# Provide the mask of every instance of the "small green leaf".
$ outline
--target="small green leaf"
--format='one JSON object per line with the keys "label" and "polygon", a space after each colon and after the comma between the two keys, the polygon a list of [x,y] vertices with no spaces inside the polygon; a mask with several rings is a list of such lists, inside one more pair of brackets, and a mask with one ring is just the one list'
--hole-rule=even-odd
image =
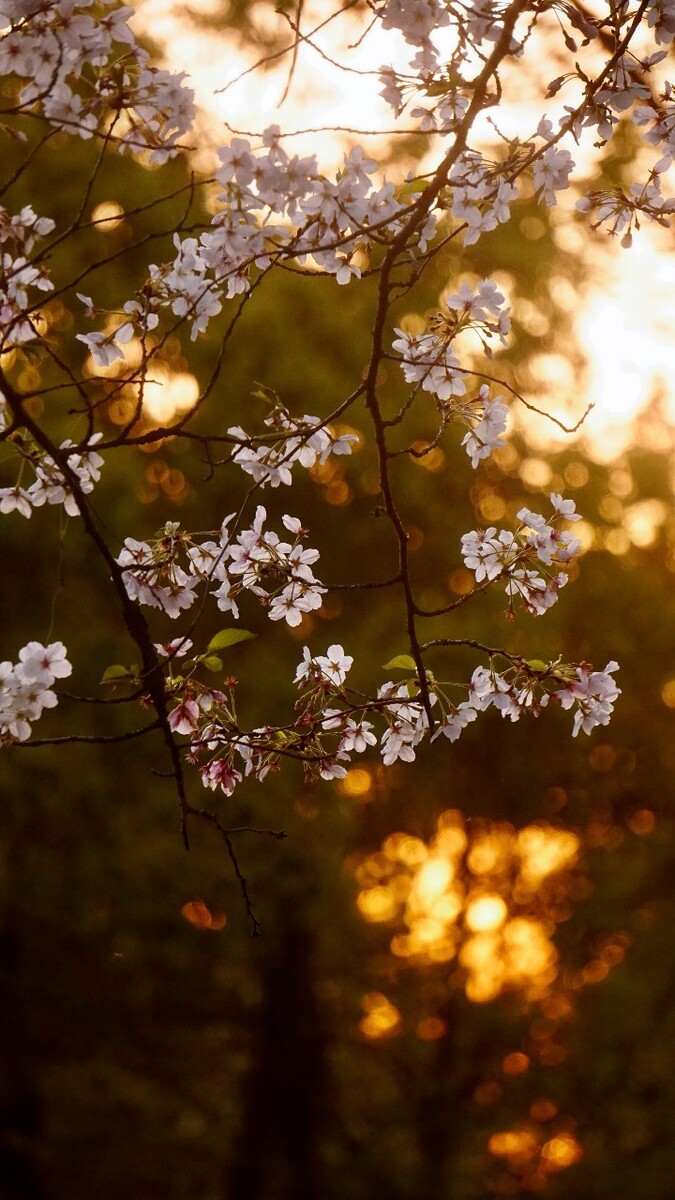
{"label": "small green leaf", "polygon": [[394,669],[411,670],[416,671],[416,664],[413,658],[408,655],[398,655],[393,658],[383,666],[383,670]]}
{"label": "small green leaf", "polygon": [[422,192],[427,185],[428,181],[423,179],[418,178],[408,181],[398,188],[398,195],[401,200],[414,196]]}
{"label": "small green leaf", "polygon": [[201,660],[206,669],[212,672],[217,672],[223,669],[222,659],[216,655],[207,655]]}
{"label": "small green leaf", "polygon": [[113,664],[106,668],[101,679],[101,684],[107,684],[114,685],[123,682],[129,682],[137,676],[137,668],[131,668],[118,664]]}
{"label": "small green leaf", "polygon": [[274,407],[279,404],[279,399],[278,395],[273,389],[258,381],[254,381],[256,385],[255,390],[251,392],[252,398],[260,399]]}
{"label": "small green leaf", "polygon": [[218,632],[210,641],[207,648],[207,652],[222,650],[227,648],[242,641],[254,638],[256,635],[246,630],[232,629],[225,629]]}
{"label": "small green leaf", "polygon": [[538,672],[544,671],[548,669],[549,664],[544,661],[540,659],[532,659],[527,661],[527,665],[532,669]]}

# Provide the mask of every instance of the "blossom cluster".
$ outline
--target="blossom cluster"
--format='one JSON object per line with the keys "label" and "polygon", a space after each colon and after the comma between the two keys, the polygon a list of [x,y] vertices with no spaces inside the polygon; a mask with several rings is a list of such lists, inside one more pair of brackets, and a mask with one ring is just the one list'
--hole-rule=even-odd
{"label": "blossom cluster", "polygon": [[[248,140],[237,137],[219,151],[221,166],[215,176],[223,186],[219,206],[210,226],[199,238],[174,236],[175,256],[171,262],[151,265],[138,300],[128,302],[134,309],[133,326],[141,333],[155,327],[158,310],[167,309],[190,322],[192,340],[205,331],[211,319],[221,311],[223,298],[230,299],[250,289],[252,276],[268,269],[273,263],[291,260],[302,269],[311,257],[312,271],[318,267],[342,285],[360,277],[373,245],[389,242],[399,233],[409,207],[396,197],[395,185],[385,180],[379,183],[370,180],[378,165],[358,146],[344,156],[343,167],[334,180],[320,172],[315,156],[290,156],[281,144],[279,128],[273,125],[263,132],[263,147],[254,153]],[[118,344],[127,338],[127,318],[115,333],[83,336],[99,366],[124,355]],[[429,213],[414,238],[419,252],[424,252],[436,229],[436,214]]]}
{"label": "blossom cluster", "polygon": [[317,417],[305,414],[302,418],[293,417],[283,406],[277,404],[272,414],[264,420],[273,433],[275,440],[271,446],[250,438],[242,428],[237,426],[228,428],[228,434],[236,440],[231,459],[261,487],[268,484],[274,488],[292,483],[292,468],[296,463],[307,469],[325,462],[331,453],[338,455],[351,455],[353,442],[358,442],[358,435],[347,433],[337,435]]}
{"label": "blossom cluster", "polygon": [[217,540],[209,539],[199,541],[181,531],[177,523],[169,521],[162,532],[150,543],[128,537],[117,559],[129,597],[138,603],[161,610],[172,619],[193,606],[201,588],[210,586],[218,608],[237,619],[239,614],[236,598],[243,590],[253,594],[266,609],[271,621],[285,620],[289,626],[298,626],[304,614],[320,607],[325,590],[311,569],[320,556],[318,550],[302,547],[306,533],[299,519],[288,515],[282,517],[283,525],[293,536],[293,542],[282,541],[276,532],[264,528],[267,517],[265,507],[258,506],[252,526],[235,534],[229,531],[232,515],[223,521]]}
{"label": "blossom cluster", "polygon": [[490,527],[486,530],[474,530],[462,536],[462,553],[466,567],[473,572],[478,584],[504,578],[511,611],[515,597],[519,599],[528,612],[540,616],[557,601],[559,591],[567,582],[567,574],[554,568],[568,565],[581,551],[581,542],[569,532],[558,527],[560,520],[575,521],[580,519],[572,500],[564,500],[558,493],[550,493],[554,514],[551,522],[524,507],[516,514],[521,524],[517,532]]}
{"label": "blossom cluster", "polygon": [[[472,123],[511,83],[501,64],[518,55],[550,15],[547,7],[469,0],[458,7],[445,0],[372,0],[370,11],[386,30],[398,30],[409,50],[409,73],[382,67],[383,95],[398,116],[408,107],[416,128],[435,137],[443,148],[436,167],[395,186],[361,144],[351,145],[334,175],[323,171],[315,154],[294,154],[277,126],[221,146],[210,224],[189,204],[166,261],[142,264],[146,279],[135,295],[108,314],[105,329],[67,333],[71,349],[79,341],[102,372],[126,358],[125,347],[138,338],[142,360],[133,381],[142,390],[153,357],[164,344],[160,319],[199,337],[229,301],[244,297],[275,266],[329,276],[342,287],[383,269],[369,366],[353,396],[364,396],[376,429],[380,486],[387,493],[390,424],[377,412],[387,337],[411,394],[399,417],[430,395],[442,428],[456,421],[473,469],[503,443],[509,410],[485,382],[473,389],[460,353],[468,341],[490,358],[510,333],[510,310],[495,280],[453,281],[419,332],[389,331],[390,303],[413,287],[436,251],[455,238],[468,247],[511,218],[513,204],[524,195],[551,209],[573,178],[575,163],[567,147],[588,131],[606,142],[628,115],[655,159],[646,182],[583,197],[578,208],[627,243],[641,215],[665,224],[674,205],[660,185],[675,156],[675,102],[670,84],[655,85],[666,52],[614,51],[592,78],[584,73],[583,50],[608,36],[602,20],[563,3],[556,17],[570,51],[571,29],[584,40],[572,71],[549,84],[550,102],[561,92],[570,102],[521,141],[498,134],[494,158],[469,143]],[[230,794],[245,777],[263,778],[286,756],[304,761],[309,771],[325,779],[342,777],[352,756],[378,746],[384,765],[412,761],[425,738],[454,740],[489,707],[513,721],[553,705],[574,711],[574,735],[607,723],[617,696],[614,661],[598,672],[585,663],[536,665],[503,652],[506,667],[477,667],[468,683],[442,683],[423,670],[418,642],[404,682],[388,680],[367,696],[346,683],[354,660],[337,642],[318,655],[305,646],[293,680],[299,691],[293,721],[242,731],[236,713],[233,679],[216,688],[200,681],[200,670],[220,670],[218,655],[196,654],[188,637],[155,646],[164,668],[170,732],[182,738],[206,788]],[[193,98],[182,77],[150,66],[129,25],[133,10],[113,0],[1,0],[0,68],[17,103],[7,118],[38,117],[50,129],[101,142],[101,153],[132,150],[158,166],[178,152],[195,116]],[[264,506],[246,527],[243,506],[215,531],[192,535],[170,520],[148,541],[127,537],[116,560],[129,599],[176,621],[212,596],[218,609],[238,622],[240,599],[248,592],[275,621],[296,628],[321,605],[326,589],[313,572],[319,557],[298,517],[282,515],[284,534],[269,528]],[[74,516],[100,477],[99,433],[93,431],[111,391],[86,368],[81,379],[45,338],[36,294],[51,291],[63,256],[38,243],[54,231],[54,222],[25,205],[16,215],[0,207],[0,327],[4,347],[23,362],[22,344],[60,378],[52,392],[78,387],[91,425],[86,442],[38,440],[0,405],[0,433],[22,462],[16,485],[0,488],[0,511],[30,516],[36,506],[61,505]],[[476,529],[462,536],[462,558],[479,586],[504,585],[512,617],[517,603],[538,616],[553,605],[582,546],[564,524],[580,519],[571,502],[552,492],[552,517],[521,507],[516,530]],[[272,394],[273,404],[261,436],[222,421],[212,439],[231,448],[225,461],[243,470],[253,491],[291,485],[294,467],[310,468],[351,451],[355,438],[319,416],[294,417]],[[57,703],[51,684],[71,671],[62,643],[30,643],[15,664],[2,664],[1,737],[23,741],[42,710]],[[646,0],[646,40],[668,47],[675,33],[675,0]],[[405,589],[410,628],[425,615],[413,599],[402,558],[397,584]],[[64,306],[85,273],[58,280],[56,295]],[[619,5],[612,32],[617,47],[631,15]],[[179,424],[167,432],[202,439],[210,457],[210,436]],[[97,174],[84,186],[82,206],[70,232],[80,227]],[[78,292],[88,321],[106,311]],[[140,421],[127,425],[117,444],[134,441]],[[242,308],[232,304],[231,332]],[[19,119],[13,137],[26,138]],[[249,636],[235,626],[233,640]]]}
{"label": "blossom cluster", "polygon": [[12,3],[8,1],[1,6],[5,25],[0,36],[0,74],[25,81],[19,93],[19,108],[41,114],[54,126],[88,140],[97,132],[111,138],[122,151],[149,152],[150,160],[160,164],[176,153],[195,116],[193,93],[181,85],[185,77],[149,66],[147,52],[140,48],[128,23],[134,9],[105,0],[94,10],[91,0],[55,0],[49,4],[34,0]]}
{"label": "blossom cluster", "polygon": [[[35,476],[35,481],[26,488],[17,483],[12,487],[0,487],[0,513],[17,512],[26,518],[30,518],[34,509],[46,505],[62,505],[69,516],[78,516],[80,512],[77,498],[73,490],[73,480],[82,493],[89,494],[99,480],[103,457],[92,448],[102,439],[102,434],[93,434],[85,446],[75,448],[71,439],[61,442],[60,451],[67,468],[67,472],[49,455],[23,436],[16,434],[8,440],[20,457],[22,468],[29,465]],[[5,426],[6,420],[4,405],[0,405],[0,428]]]}
{"label": "blossom cluster", "polygon": [[467,397],[466,375],[455,349],[456,338],[471,333],[478,338],[485,352],[491,354],[490,341],[495,338],[504,345],[510,329],[510,313],[503,295],[492,280],[484,279],[474,288],[464,282],[456,293],[445,297],[443,309],[430,319],[428,332],[416,334],[398,328],[392,345],[400,360],[401,369],[406,382],[434,396],[444,422],[457,421],[469,427],[463,442],[474,468],[496,448],[503,445],[502,436],[506,428],[508,410],[501,396],[490,397],[488,385],[482,385],[475,396]]}
{"label": "blossom cluster", "polygon": [[[385,682],[370,702],[347,687],[347,676],[355,660],[338,644],[332,644],[323,655],[313,654],[306,645],[294,677],[301,694],[295,722],[281,727],[266,726],[244,733],[237,723],[233,680],[228,680],[227,692],[204,685],[195,677],[199,656],[170,684],[177,701],[168,718],[172,732],[188,737],[188,759],[198,766],[203,786],[230,795],[246,776],[263,780],[270,770],[277,769],[282,755],[303,759],[308,774],[327,780],[344,778],[353,755],[362,754],[378,744],[384,766],[414,761],[418,747],[433,727],[432,742],[441,736],[455,743],[465,728],[491,707],[513,722],[524,716],[537,716],[551,703],[567,710],[575,707],[573,736],[608,723],[620,691],[612,677],[619,665],[611,660],[602,671],[595,671],[587,664],[531,664],[513,659],[506,670],[498,671],[494,665],[475,668],[467,688],[467,699],[458,703],[450,699],[447,688],[427,676],[431,689],[423,700],[416,676],[403,683]],[[180,656],[193,644],[171,643]],[[385,723],[378,735],[375,722]]]}
{"label": "blossom cluster", "polygon": [[43,292],[53,290],[53,285],[44,267],[31,263],[28,257],[34,248],[36,242],[54,230],[54,222],[50,218],[38,217],[30,205],[25,205],[18,214],[11,215],[4,207],[0,206],[0,325],[0,333],[7,344],[22,344],[34,339],[39,333],[29,294],[33,288]]}
{"label": "blossom cluster", "polygon": [[69,676],[72,671],[65,646],[59,641],[45,645],[32,640],[19,651],[19,662],[14,663],[7,661],[0,663],[0,744],[27,740],[31,732],[31,723],[39,719],[44,709],[56,707],[58,700],[52,686],[57,680]]}
{"label": "blossom cluster", "polygon": [[[570,186],[570,176],[576,164],[568,148],[559,144],[562,136],[579,143],[586,129],[606,144],[628,115],[646,143],[662,156],[652,165],[647,183],[631,185],[627,194],[618,191],[591,194],[580,202],[579,210],[595,212],[596,225],[608,223],[610,233],[624,233],[622,245],[630,246],[631,227],[639,215],[666,225],[673,202],[661,193],[661,178],[673,163],[675,140],[673,85],[667,80],[655,86],[653,78],[675,36],[675,5],[672,0],[649,0],[640,32],[640,52],[627,45],[612,56],[595,87],[578,56],[570,70],[549,83],[549,99],[566,90],[574,92],[574,102],[565,105],[555,125],[546,114],[531,137],[507,149],[502,162],[492,162],[476,149],[465,148],[450,169],[447,205],[455,218],[465,223],[464,245],[471,244],[509,218],[511,202],[517,197],[516,178],[529,175],[538,202],[550,207],[556,204],[558,193]],[[413,51],[408,74],[385,64],[380,70],[383,97],[398,117],[407,105],[422,132],[446,134],[457,129],[468,110],[481,74],[472,77],[472,54],[489,51],[502,37],[510,6],[497,4],[486,6],[477,2],[463,5],[461,18],[442,0],[383,0],[375,7],[385,29],[398,29]],[[558,19],[567,50],[578,54],[578,36],[584,47],[604,36],[605,18],[572,5],[562,6]],[[459,35],[450,55],[434,39],[439,30],[457,22]],[[523,43],[512,33],[506,56],[521,55]],[[623,32],[635,15],[624,5],[619,13]],[[646,45],[650,33],[653,47]],[[621,38],[616,28],[616,45]]]}
{"label": "blossom cluster", "polygon": [[[506,144],[502,159],[492,160],[482,151],[463,144],[454,156],[437,196],[426,201],[415,188],[425,185],[412,177],[402,189],[378,174],[377,164],[360,144],[351,147],[335,177],[321,172],[316,156],[289,153],[276,124],[262,131],[259,146],[238,135],[219,149],[219,205],[209,228],[197,236],[175,236],[174,260],[152,265],[138,298],[125,305],[125,317],[117,331],[80,335],[99,367],[123,357],[122,346],[136,331],[141,337],[156,326],[161,308],[189,321],[193,339],[205,331],[225,301],[249,290],[253,278],[276,264],[292,261],[296,269],[322,270],[342,285],[359,278],[379,246],[387,247],[407,229],[406,255],[423,255],[449,214],[467,246],[508,220],[522,180],[530,180],[537,202],[551,208],[569,185],[576,162],[562,140],[579,141],[586,128],[608,140],[627,110],[647,143],[661,155],[644,184],[633,184],[627,192],[593,193],[579,201],[579,210],[594,213],[594,225],[607,224],[610,233],[621,233],[626,246],[639,215],[665,224],[674,202],[661,193],[661,178],[672,162],[675,121],[669,82],[658,101],[645,81],[667,54],[659,49],[638,59],[631,50],[611,61],[595,90],[580,65],[550,84],[549,97],[573,85],[581,89],[579,103],[565,106],[557,121],[544,114],[529,138]],[[382,67],[383,94],[398,115],[413,97],[434,101],[411,109],[423,130],[444,136],[469,119],[474,88],[486,85],[481,73],[473,79],[465,74],[483,45],[486,53],[502,38],[511,6],[463,5],[461,18],[444,0],[388,0],[373,6],[385,29],[398,29],[413,51],[410,76]],[[158,131],[151,110],[125,82],[136,108],[131,131],[121,137],[142,139],[150,129],[162,147],[154,153],[161,156],[189,126],[191,100],[179,80],[170,85],[159,72],[153,86],[168,91],[157,108],[172,114]],[[457,355],[446,337],[437,341],[431,331],[402,352],[430,368],[426,388],[445,398],[464,394]],[[659,46],[672,39],[670,7],[661,1],[650,6],[647,23]],[[602,22],[566,6],[563,18],[589,43],[597,38]],[[434,40],[437,31],[457,23],[461,34],[447,64]],[[142,52],[130,44],[127,22],[120,17],[106,31],[103,41],[121,39],[134,59]],[[521,54],[521,42],[513,35],[502,52],[506,58]],[[78,132],[88,131],[85,117],[74,124]],[[9,35],[17,39],[27,30],[17,27]],[[143,67],[137,85],[149,72]],[[565,34],[568,50],[575,42]]]}

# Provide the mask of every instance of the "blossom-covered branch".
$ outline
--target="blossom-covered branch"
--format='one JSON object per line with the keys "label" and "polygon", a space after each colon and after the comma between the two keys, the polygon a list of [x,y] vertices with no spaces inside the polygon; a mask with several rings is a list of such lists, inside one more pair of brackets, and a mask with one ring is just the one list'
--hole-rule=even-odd
{"label": "blossom-covered branch", "polygon": [[[186,79],[153,66],[129,25],[133,11],[114,0],[1,3],[0,70],[5,80],[2,136],[10,149],[0,211],[0,436],[4,449],[0,512],[9,520],[29,519],[38,554],[54,553],[40,532],[46,506],[59,506],[81,531],[110,579],[110,602],[122,615],[134,652],[110,645],[110,666],[101,686],[132,689],[155,714],[146,732],[161,731],[184,819],[207,812],[187,798],[192,786],[230,794],[247,778],[263,779],[291,758],[325,780],[342,776],[353,756],[378,749],[384,764],[411,760],[422,741],[454,740],[489,707],[513,721],[557,706],[574,712],[572,734],[606,724],[618,696],[613,660],[602,671],[582,662],[541,661],[494,649],[464,678],[443,682],[427,667],[429,653],[479,646],[453,628],[454,608],[426,609],[411,572],[406,493],[399,473],[447,440],[462,445],[475,472],[507,442],[514,387],[497,385],[492,360],[511,346],[510,290],[489,277],[448,278],[432,308],[415,291],[448,246],[472,247],[513,217],[524,198],[547,210],[568,203],[571,219],[630,243],[642,220],[667,225],[675,203],[666,186],[675,156],[675,100],[665,70],[675,27],[674,0],[599,5],[593,15],[571,4],[552,9],[529,0],[455,5],[445,0],[371,0],[369,18],[406,50],[406,65],[382,65],[376,84],[396,126],[418,131],[429,148],[424,162],[384,167],[363,139],[346,147],[339,171],[326,170],[317,153],[297,154],[277,125],[221,145],[212,177],[196,178],[189,164],[194,101]],[[234,338],[270,278],[285,272],[309,290],[320,278],[340,296],[357,294],[368,310],[368,354],[345,353],[346,389],[337,397],[329,384],[301,404],[266,380],[232,401],[223,383]],[[262,608],[269,642],[322,609],[328,590],[359,587],[374,605],[381,585],[397,596],[403,652],[387,670],[402,677],[368,679],[341,644],[304,645],[285,724],[273,713],[244,729],[236,711],[240,685],[227,673],[223,650],[252,636],[238,622]],[[461,605],[490,589],[505,593],[509,621],[523,611],[542,617],[555,603],[582,548],[571,527],[579,518],[571,501],[554,491],[543,506],[520,507],[513,528],[474,528],[448,549],[440,571],[460,556],[475,585]],[[127,454],[133,471],[138,447],[169,441],[201,450],[209,479],[223,480],[227,498],[206,532],[190,530],[168,515],[159,528],[150,527],[141,508],[134,526],[112,534],[97,507],[115,456]],[[371,455],[387,550],[395,564],[384,582],[334,580],[329,547],[316,547],[309,513],[278,495],[359,453]],[[43,711],[57,707],[59,678],[78,673],[77,648],[30,640],[0,672],[0,735],[3,745],[24,743]],[[24,198],[25,188],[56,134],[96,148],[61,224]],[[90,201],[108,161],[135,158],[154,199],[118,216],[87,217]],[[576,146],[598,157],[627,124],[640,144],[633,182],[613,190],[583,189]],[[543,88],[535,127],[515,138],[500,127],[529,60],[541,64],[552,51],[567,67]],[[188,374],[188,403],[170,402],[174,345],[208,359],[207,384]],[[130,234],[95,261],[79,251],[87,234],[119,219]],[[216,609],[230,624],[213,638],[202,634],[202,617]],[[312,356],[312,329],[285,327]],[[191,178],[162,185],[160,178],[178,164]],[[181,200],[179,216],[158,220],[167,199]],[[177,634],[167,641],[160,623],[169,617]]]}

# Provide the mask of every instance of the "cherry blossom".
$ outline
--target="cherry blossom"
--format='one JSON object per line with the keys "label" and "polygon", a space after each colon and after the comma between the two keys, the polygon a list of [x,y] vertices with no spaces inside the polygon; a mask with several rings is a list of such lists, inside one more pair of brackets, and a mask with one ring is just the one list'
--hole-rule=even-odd
{"label": "cherry blossom", "polygon": [[[214,181],[195,174],[189,190],[207,184],[210,209],[198,212],[187,194],[182,222],[146,251],[145,232],[133,243],[135,283],[120,297],[102,272],[73,270],[64,251],[87,222],[93,182],[83,181],[80,207],[60,227],[24,202],[23,169],[8,183],[0,213],[0,332],[4,361],[47,368],[36,397],[18,366],[8,365],[0,408],[0,430],[6,449],[0,513],[42,520],[36,510],[55,505],[78,521],[102,558],[135,649],[125,660],[144,664],[103,679],[140,683],[141,706],[154,709],[180,791],[178,755],[205,789],[229,796],[247,780],[263,780],[290,758],[301,760],[309,777],[343,779],[353,756],[377,750],[385,766],[413,762],[425,738],[446,749],[491,708],[513,723],[556,707],[573,711],[573,736],[608,722],[618,695],[613,659],[601,672],[586,663],[544,662],[453,636],[454,603],[438,616],[440,636],[425,644],[421,634],[426,618],[407,565],[405,496],[388,470],[394,458],[406,467],[455,434],[477,472],[508,437],[509,405],[519,398],[490,360],[509,348],[512,316],[500,280],[456,271],[460,244],[468,248],[509,220],[523,199],[571,213],[629,245],[644,219],[666,227],[675,208],[668,177],[675,159],[675,95],[665,73],[675,30],[675,0],[649,0],[634,43],[627,5],[614,12],[611,50],[602,18],[562,5],[554,32],[562,73],[541,97],[543,114],[531,136],[505,136],[499,107],[519,98],[515,59],[537,50],[542,11],[531,3],[452,6],[444,0],[373,0],[367,15],[399,45],[398,66],[382,65],[377,86],[393,114],[429,140],[429,162],[385,172],[368,139],[354,135],[335,171],[272,124],[256,134],[234,134],[218,150]],[[195,101],[185,76],[153,66],[129,24],[133,10],[115,1],[36,3],[1,4],[0,63],[21,144],[26,121],[92,144],[104,164],[112,154],[134,155],[158,168],[190,147]],[[383,502],[378,509],[399,548],[398,576],[387,583],[402,599],[407,652],[388,665],[404,676],[352,685],[354,658],[339,641],[321,645],[314,618],[330,588],[314,573],[327,546],[315,547],[308,504],[288,514],[277,501],[302,473],[356,472],[352,458],[369,436]],[[253,409],[239,417],[246,395],[223,398],[228,340],[269,274],[281,270],[324,281],[325,296],[377,296],[370,348],[364,362],[348,360],[355,381],[351,396],[333,396],[330,375],[306,402],[273,391],[278,364],[270,362],[270,380],[255,385]],[[224,472],[230,513],[215,528],[195,532],[164,516],[154,532],[139,523],[111,535],[88,499],[101,477],[104,453],[182,443],[198,444],[208,473]],[[495,587],[506,598],[509,621],[521,611],[540,616],[555,604],[583,547],[569,526],[581,520],[571,500],[554,491],[547,516],[535,499],[518,510],[513,528],[471,529],[461,537],[461,559],[481,592]],[[252,636],[240,623],[252,609],[274,656],[274,638],[299,637],[303,656],[288,682],[289,710],[280,722],[244,727],[237,712],[237,680],[227,672],[226,650]],[[58,704],[53,685],[73,670],[62,642],[29,641],[14,662],[0,663],[0,741],[25,742],[36,719]],[[193,342],[208,332],[221,348],[212,374],[190,411],[153,425],[143,403],[155,369],[164,370],[172,344],[188,355],[187,332]],[[642,143],[639,174],[576,199],[575,146],[601,151],[629,121]],[[460,679],[443,680],[429,669],[427,655],[458,643],[475,649],[485,660]],[[434,302],[418,300],[417,281],[450,249]],[[228,626],[210,638],[203,630],[222,613]],[[447,545],[438,569],[451,571],[454,547]],[[486,113],[496,134],[489,151],[484,134]],[[166,640],[167,617],[179,634]]]}
{"label": "cherry blossom", "polygon": [[54,708],[58,702],[58,697],[51,689],[56,680],[68,677],[72,671],[65,646],[59,641],[46,645],[32,640],[19,651],[19,662],[13,664],[7,661],[0,663],[0,744],[27,740],[31,732],[31,723],[39,719],[45,708]]}

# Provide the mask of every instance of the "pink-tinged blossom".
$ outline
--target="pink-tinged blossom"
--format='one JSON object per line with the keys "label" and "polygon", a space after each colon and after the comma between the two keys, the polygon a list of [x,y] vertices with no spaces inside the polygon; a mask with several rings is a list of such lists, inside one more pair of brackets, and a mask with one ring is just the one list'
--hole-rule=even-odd
{"label": "pink-tinged blossom", "polygon": [[72,672],[72,666],[67,658],[67,650],[62,642],[51,643],[46,646],[36,641],[31,641],[21,649],[19,656],[22,666],[23,678],[49,685],[59,678],[64,678],[70,676]]}
{"label": "pink-tinged blossom", "polygon": [[467,701],[460,704],[454,710],[447,713],[437,725],[431,739],[433,743],[441,734],[451,742],[458,740],[464,728],[477,718],[478,713],[475,707]]}
{"label": "pink-tinged blossom", "polygon": [[193,643],[188,637],[179,637],[165,643],[155,643],[154,648],[160,657],[170,658],[185,657],[193,647]]}
{"label": "pink-tinged blossom", "polygon": [[614,703],[621,693],[612,675],[619,669],[618,663],[612,659],[602,671],[593,671],[586,663],[576,668],[577,680],[571,682],[555,694],[564,709],[570,709],[574,704],[578,706],[574,716],[573,737],[581,730],[588,734],[598,725],[608,725],[613,709]]}
{"label": "pink-tinged blossom", "polygon": [[212,760],[208,765],[201,768],[200,772],[203,785],[211,790],[221,789],[226,796],[232,796],[237,784],[241,782],[243,777],[240,771],[236,769],[225,758]]}
{"label": "pink-tinged blossom", "polygon": [[296,670],[294,682],[302,684],[305,680],[310,684],[316,681],[336,687],[340,687],[344,684],[347,674],[353,663],[353,657],[345,654],[342,646],[335,644],[328,647],[326,655],[313,656],[307,646],[303,647],[303,659]]}
{"label": "pink-tinged blossom", "polygon": [[347,774],[346,768],[342,766],[339,760],[347,760],[348,756],[339,752],[334,755],[320,759],[316,765],[321,778],[328,781],[345,778]]}
{"label": "pink-tinged blossom", "polygon": [[490,527],[486,530],[472,531],[461,536],[462,554],[466,567],[474,572],[477,583],[494,580],[511,566],[516,560],[521,550],[514,535],[509,531],[502,530],[496,538],[496,527]]}
{"label": "pink-tinged blossom", "polygon": [[[415,757],[415,748],[425,736],[429,727],[429,719],[420,699],[410,697],[406,684],[397,685],[389,681],[378,688],[378,701],[384,702],[383,709],[389,724],[381,739],[381,752],[384,764],[389,765],[398,760],[412,762]],[[430,704],[435,704],[437,697],[432,693],[429,698]]]}
{"label": "pink-tinged blossom", "polygon": [[[511,601],[516,598],[520,599],[527,611],[540,616],[557,601],[559,590],[566,584],[568,577],[564,571],[541,570],[540,564],[545,568],[565,566],[581,552],[581,542],[567,531],[558,529],[541,515],[525,507],[517,512],[521,526],[516,534],[502,529],[498,535],[494,526],[485,531],[475,530],[462,536],[462,553],[466,567],[474,572],[477,584],[505,577],[505,590]],[[554,509],[553,522],[561,518],[572,520],[578,519],[573,503],[553,493],[551,498]]]}
{"label": "pink-tinged blossom", "polygon": [[398,761],[411,762],[415,760],[415,747],[424,735],[411,726],[405,725],[398,725],[387,728],[381,739],[381,753],[384,765],[389,766]]}
{"label": "pink-tinged blossom", "polygon": [[105,334],[98,332],[93,332],[88,334],[77,334],[76,338],[85,344],[96,365],[101,368],[106,368],[118,360],[124,361],[125,356],[123,349],[115,342],[115,334]]}
{"label": "pink-tinged blossom", "polygon": [[46,645],[32,640],[20,650],[18,663],[14,664],[8,661],[0,663],[0,745],[18,741],[26,741],[31,732],[31,723],[39,719],[45,708],[55,708],[59,699],[50,687],[54,682],[71,674],[72,667],[66,656],[66,650],[62,642],[57,642]]}
{"label": "pink-tinged blossom", "polygon": [[550,493],[550,501],[555,511],[563,518],[568,521],[577,521],[582,519],[580,514],[576,512],[575,504],[572,499],[564,499],[559,493]]}
{"label": "pink-tinged blossom", "polygon": [[344,727],[338,748],[339,752],[354,752],[360,754],[365,752],[369,746],[377,745],[377,738],[373,732],[373,724],[363,719],[357,721],[348,717]]}
{"label": "pink-tinged blossom", "polygon": [[462,441],[471,460],[471,465],[475,469],[481,460],[489,457],[494,449],[501,447],[505,444],[502,436],[506,429],[508,410],[501,397],[487,398],[487,387],[480,389],[479,398],[483,405],[483,415],[465,436]]}
{"label": "pink-tinged blossom", "polygon": [[26,518],[30,518],[33,511],[33,506],[26,490],[18,486],[10,487],[0,488],[0,513],[6,514],[15,511]]}
{"label": "pink-tinged blossom", "polygon": [[574,161],[568,151],[558,146],[548,146],[542,155],[536,159],[533,165],[534,186],[541,200],[549,207],[557,205],[557,192],[566,189],[569,185],[569,176],[575,165]]}
{"label": "pink-tinged blossom", "polygon": [[279,440],[272,446],[257,441],[251,441],[243,428],[237,426],[228,428],[228,434],[237,440],[231,458],[262,487],[267,486],[291,485],[292,480],[292,468],[296,463],[307,469],[319,462],[323,463],[331,453],[340,454],[351,454],[351,443],[358,440],[357,435],[347,434],[338,437],[322,426],[319,417],[306,415],[301,418],[296,418],[279,406],[271,417],[266,418],[265,423]]}
{"label": "pink-tinged blossom", "polygon": [[172,732],[185,735],[190,735],[196,732],[199,726],[200,712],[199,706],[192,698],[186,698],[174,709],[168,715],[169,724]]}
{"label": "pink-tinged blossom", "polygon": [[494,707],[501,712],[503,718],[508,716],[512,720],[517,720],[520,714],[520,710],[515,702],[510,682],[499,673],[494,670],[479,666],[474,670],[469,687],[469,705],[479,711],[484,711],[490,707]]}
{"label": "pink-tinged blossom", "polygon": [[139,603],[162,610],[174,620],[182,611],[191,607],[197,598],[196,590],[201,582],[199,578],[186,572],[171,559],[155,555],[151,546],[128,537],[116,561],[123,570],[123,579],[128,596]]}

